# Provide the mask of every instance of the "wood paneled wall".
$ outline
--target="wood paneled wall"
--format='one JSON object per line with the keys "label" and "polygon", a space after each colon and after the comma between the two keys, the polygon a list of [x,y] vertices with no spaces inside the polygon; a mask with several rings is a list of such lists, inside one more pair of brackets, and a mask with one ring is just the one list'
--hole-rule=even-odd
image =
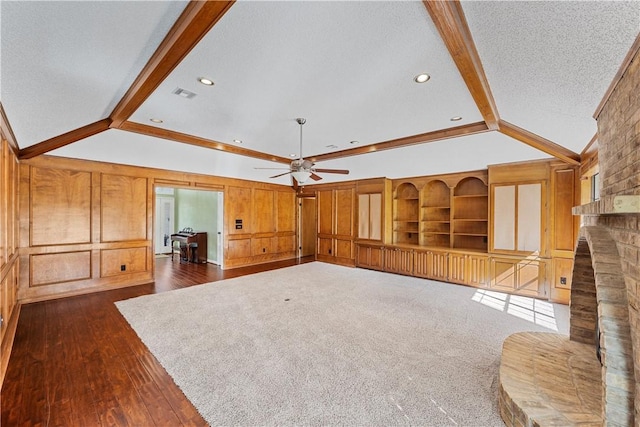
{"label": "wood paneled wall", "polygon": [[3,128],[0,143],[0,317],[0,387],[4,377],[15,333],[19,311],[19,306],[17,302],[17,290],[19,274],[18,247],[18,189],[19,165],[16,154],[6,140]]}
{"label": "wood paneled wall", "polygon": [[46,156],[41,156],[20,163],[20,275],[18,295],[20,301],[29,302],[151,282],[154,276],[153,217],[156,185],[222,191],[225,197],[224,266],[228,268],[296,257],[296,220],[295,193],[290,187],[217,177]]}
{"label": "wood paneled wall", "polygon": [[266,187],[262,184],[253,183],[253,187],[240,187],[236,185],[228,186],[225,192],[225,213],[229,213],[226,218],[225,225],[227,234],[224,266],[227,268],[297,257],[297,221],[296,198],[295,193],[289,188],[280,188]]}
{"label": "wood paneled wall", "polygon": [[20,198],[20,232],[21,238],[19,299],[26,302],[98,290],[146,283],[153,280],[152,223],[153,191],[152,180],[148,177],[136,176],[133,169],[122,169],[122,173],[108,173],[92,168],[91,162],[79,163],[71,166],[50,159],[46,162],[22,162],[21,167]]}

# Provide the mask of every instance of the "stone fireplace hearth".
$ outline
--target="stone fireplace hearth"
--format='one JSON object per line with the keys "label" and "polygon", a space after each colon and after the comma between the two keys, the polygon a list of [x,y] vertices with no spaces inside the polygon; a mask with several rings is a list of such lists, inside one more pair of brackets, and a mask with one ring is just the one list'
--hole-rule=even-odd
{"label": "stone fireplace hearth", "polygon": [[521,333],[510,336],[504,343],[500,370],[499,406],[502,418],[508,426],[569,425],[595,425],[630,426],[635,424],[634,403],[635,392],[634,363],[627,289],[617,245],[606,226],[582,226],[576,247],[572,281],[570,315],[570,337],[551,333]]}

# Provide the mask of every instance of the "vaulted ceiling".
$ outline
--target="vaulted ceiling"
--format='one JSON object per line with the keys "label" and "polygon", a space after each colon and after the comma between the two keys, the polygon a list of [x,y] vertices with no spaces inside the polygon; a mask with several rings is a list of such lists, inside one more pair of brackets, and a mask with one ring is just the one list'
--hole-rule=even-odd
{"label": "vaulted ceiling", "polygon": [[[44,154],[290,184],[290,177],[268,178],[279,172],[255,168],[286,168],[293,157],[300,156],[298,116],[308,119],[303,130],[303,157],[316,159],[318,167],[350,169],[350,175],[320,174],[326,182],[384,176],[392,178],[480,169],[490,164],[554,157],[573,164],[597,131],[593,116],[627,54],[640,45],[640,1],[475,1],[453,2],[431,1],[285,1],[191,2],[175,1],[1,1],[0,97],[4,122],[11,125],[10,137],[20,150],[21,159]],[[431,77],[426,83],[416,83],[413,78],[424,72]],[[214,81],[212,87],[199,83],[201,77]]]}

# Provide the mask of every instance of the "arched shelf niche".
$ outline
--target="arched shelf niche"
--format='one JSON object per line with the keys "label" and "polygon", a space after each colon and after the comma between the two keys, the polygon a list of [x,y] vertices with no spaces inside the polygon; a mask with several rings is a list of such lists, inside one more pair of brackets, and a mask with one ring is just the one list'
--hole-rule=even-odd
{"label": "arched shelf niche", "polygon": [[488,187],[481,179],[474,177],[467,177],[458,182],[454,189],[452,208],[453,212],[452,219],[452,235],[453,241],[452,247],[456,248],[475,249],[486,251],[488,239]]}
{"label": "arched shelf niche", "polygon": [[438,180],[428,181],[423,190],[423,200],[421,208],[421,223],[422,227],[421,236],[421,245],[426,246],[446,247],[449,248],[451,243],[451,189],[444,181]]}
{"label": "arched shelf niche", "polygon": [[407,182],[399,184],[395,191],[394,200],[394,243],[419,245],[419,192],[415,185]]}

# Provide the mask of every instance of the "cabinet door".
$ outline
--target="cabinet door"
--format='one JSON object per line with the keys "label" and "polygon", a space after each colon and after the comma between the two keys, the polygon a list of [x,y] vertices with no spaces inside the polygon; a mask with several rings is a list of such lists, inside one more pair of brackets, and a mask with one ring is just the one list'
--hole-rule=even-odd
{"label": "cabinet door", "polygon": [[382,215],[382,194],[379,193],[369,194],[369,218],[370,224],[369,228],[370,232],[369,237],[372,240],[382,241],[383,216]]}
{"label": "cabinet door", "polygon": [[356,265],[359,267],[372,269],[377,270],[383,270],[383,248],[379,247],[374,247],[368,246],[358,245],[356,251]]}
{"label": "cabinet door", "polygon": [[467,280],[466,284],[477,287],[485,287],[488,283],[488,257],[481,255],[469,255],[467,258]]}
{"label": "cabinet door", "polygon": [[358,195],[358,238],[381,241],[382,239],[382,194],[378,193],[371,194],[362,194]]}
{"label": "cabinet door", "polygon": [[491,288],[505,292],[536,297],[539,296],[544,296],[544,266],[538,260],[497,258],[493,257],[491,261]]}
{"label": "cabinet door", "polygon": [[425,251],[427,252],[416,252],[415,257],[415,262],[414,275],[421,277],[437,280],[446,281],[448,280],[448,254],[444,252]]}
{"label": "cabinet door", "polygon": [[467,255],[455,253],[451,253],[449,257],[449,269],[448,280],[451,282],[465,284],[467,283]]}
{"label": "cabinet door", "polygon": [[370,194],[359,194],[358,197],[358,239],[370,239]]}
{"label": "cabinet door", "polygon": [[541,248],[542,183],[528,183],[528,184],[498,185],[493,186],[493,195],[492,250],[499,251],[528,252],[528,253],[539,252]]}
{"label": "cabinet door", "polygon": [[385,271],[407,275],[413,275],[413,257],[414,259],[413,251],[403,249],[396,248],[384,251],[384,261]]}

